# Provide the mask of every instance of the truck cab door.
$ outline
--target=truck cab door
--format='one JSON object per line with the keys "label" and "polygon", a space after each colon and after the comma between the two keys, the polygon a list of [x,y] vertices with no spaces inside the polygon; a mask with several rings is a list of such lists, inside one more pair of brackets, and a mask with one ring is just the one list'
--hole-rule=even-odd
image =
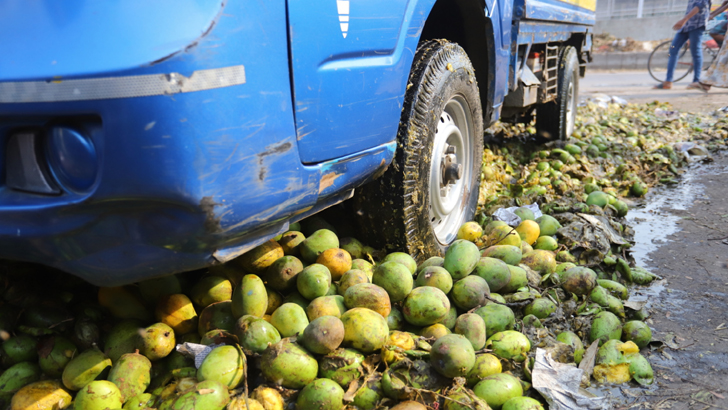
{"label": "truck cab door", "polygon": [[415,50],[405,49],[404,43],[415,0],[347,0],[325,1],[289,0],[287,5],[289,17],[289,35],[297,140],[302,163],[315,163],[351,154],[392,141],[396,138],[403,97],[410,67],[409,63]]}

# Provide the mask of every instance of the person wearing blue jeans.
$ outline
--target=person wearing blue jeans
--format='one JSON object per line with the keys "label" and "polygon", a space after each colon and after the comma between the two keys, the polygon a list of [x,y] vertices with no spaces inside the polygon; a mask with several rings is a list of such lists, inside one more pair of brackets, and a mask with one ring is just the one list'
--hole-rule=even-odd
{"label": "person wearing blue jeans", "polygon": [[672,42],[669,55],[666,80],[654,88],[661,89],[671,89],[674,72],[676,67],[679,51],[686,41],[690,41],[690,48],[694,70],[693,82],[687,88],[694,89],[704,90],[699,81],[702,69],[702,38],[710,11],[711,4],[710,0],[689,0],[686,15],[676,23],[673,27],[677,32]]}

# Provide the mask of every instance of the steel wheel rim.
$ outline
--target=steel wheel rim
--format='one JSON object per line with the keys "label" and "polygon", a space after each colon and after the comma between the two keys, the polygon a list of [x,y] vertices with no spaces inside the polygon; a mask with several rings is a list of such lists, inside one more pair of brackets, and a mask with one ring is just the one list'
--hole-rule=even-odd
{"label": "steel wheel rim", "polygon": [[[462,95],[456,95],[449,100],[440,116],[433,143],[429,187],[429,217],[435,237],[441,244],[445,245],[451,242],[456,238],[459,227],[466,221],[463,221],[467,199],[473,176],[472,168],[473,164],[474,126],[468,103]],[[460,178],[454,181],[445,177],[443,170],[443,164],[453,164],[447,161],[448,155],[447,151],[450,146],[454,147],[455,164],[461,167]]]}
{"label": "steel wheel rim", "polygon": [[574,85],[573,81],[569,83],[567,91],[567,96],[566,119],[566,133],[565,137],[568,138],[573,132],[575,127],[576,105],[576,99],[574,93]]}

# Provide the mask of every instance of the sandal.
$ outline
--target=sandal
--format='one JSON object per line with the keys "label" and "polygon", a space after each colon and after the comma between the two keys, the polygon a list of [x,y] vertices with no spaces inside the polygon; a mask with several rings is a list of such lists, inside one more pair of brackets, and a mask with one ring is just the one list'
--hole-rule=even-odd
{"label": "sandal", "polygon": [[668,90],[672,88],[671,85],[667,86],[666,87],[664,83],[661,83],[651,88],[656,89],[661,89]]}
{"label": "sandal", "polygon": [[688,89],[694,89],[707,93],[709,88],[705,88],[707,87],[698,82],[694,82],[685,87]]}

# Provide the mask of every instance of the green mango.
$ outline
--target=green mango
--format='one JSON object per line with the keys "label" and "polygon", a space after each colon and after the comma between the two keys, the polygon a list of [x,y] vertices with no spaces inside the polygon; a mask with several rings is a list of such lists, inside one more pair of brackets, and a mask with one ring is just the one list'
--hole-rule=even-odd
{"label": "green mango", "polygon": [[451,330],[455,327],[458,316],[457,308],[453,305],[452,305],[446,316],[440,321],[436,324],[441,324],[447,328]]}
{"label": "green mango", "polygon": [[526,314],[522,319],[523,324],[524,328],[529,327],[539,328],[543,328],[543,325],[539,318],[532,314]]}
{"label": "green mango", "polygon": [[470,275],[480,258],[480,252],[477,246],[472,242],[462,239],[458,239],[450,245],[445,254],[443,266],[451,275],[453,280],[458,280]]}
{"label": "green mango", "polygon": [[542,275],[553,273],[556,268],[556,260],[553,252],[547,250],[535,249],[532,251],[524,254],[520,262],[520,263],[529,267],[529,268]]}
{"label": "green mango", "polygon": [[598,339],[600,346],[608,340],[612,339],[619,340],[622,334],[622,325],[618,317],[612,313],[603,311],[596,315],[592,323],[589,338],[591,343]]}
{"label": "green mango", "polygon": [[272,265],[268,267],[262,279],[266,282],[267,286],[279,292],[286,292],[296,287],[297,280],[297,276],[303,269],[303,264],[296,256],[288,255],[276,260]]}
{"label": "green mango", "polygon": [[12,395],[23,387],[40,379],[42,371],[36,363],[26,362],[21,362],[11,366],[0,375],[0,400],[6,400],[10,399]]}
{"label": "green mango", "polygon": [[236,321],[236,320],[232,312],[232,307],[233,303],[230,299],[229,301],[223,301],[210,304],[201,311],[198,317],[198,332],[199,336],[203,336],[208,332],[215,329],[220,329],[228,331],[233,331]]}
{"label": "green mango", "polygon": [[338,317],[332,316],[322,316],[310,322],[304,330],[302,335],[298,337],[298,342],[309,351],[315,354],[327,354],[337,349],[343,341],[345,331],[343,323]]}
{"label": "green mango", "polygon": [[362,364],[365,358],[361,353],[356,350],[347,348],[339,348],[323,357],[319,361],[318,377],[330,379],[338,383],[344,388],[348,388],[349,384],[363,375],[364,371]]}
{"label": "green mango", "polygon": [[318,364],[315,358],[303,348],[289,339],[284,339],[273,345],[263,353],[260,359],[261,369],[264,377],[273,384],[282,386],[291,389],[298,389],[302,388],[314,380],[318,372]]}
{"label": "green mango", "polygon": [[413,289],[404,302],[402,312],[406,321],[411,324],[417,326],[426,326],[440,322],[446,316],[450,310],[450,302],[447,296],[440,289],[432,287],[426,286]]}
{"label": "green mango", "polygon": [[112,382],[104,380],[92,381],[82,388],[77,394],[74,401],[74,410],[95,410],[118,409],[122,408],[123,400],[119,388]]}
{"label": "green mango", "polygon": [[462,335],[468,339],[475,351],[480,350],[483,348],[486,342],[486,331],[485,322],[479,315],[472,313],[467,313],[458,317],[453,330],[454,333]]}
{"label": "green mango", "polygon": [[538,250],[555,251],[559,246],[557,241],[551,236],[545,236],[541,235],[532,246],[534,250]]}
{"label": "green mango", "polygon": [[201,337],[199,343],[208,346],[212,345],[225,344],[235,344],[239,342],[236,336],[232,333],[225,330],[219,329],[213,329]]}
{"label": "green mango", "polygon": [[152,361],[158,360],[163,358],[170,354],[174,349],[176,345],[174,330],[169,326],[163,323],[155,323],[140,331],[137,340],[137,345],[141,354],[145,356]]}
{"label": "green mango", "polygon": [[283,303],[271,316],[270,323],[277,329],[281,336],[285,338],[293,336],[303,331],[309,323],[306,313],[299,305],[292,303]]}
{"label": "green mango", "polygon": [[487,282],[490,291],[498,291],[505,287],[510,281],[510,270],[508,267],[507,263],[500,259],[489,257],[481,257],[477,263],[472,274],[481,277]]}
{"label": "green mango", "polygon": [[453,281],[452,277],[448,271],[442,267],[438,266],[429,266],[420,270],[415,281],[415,287],[428,286],[436,287],[445,293],[449,293],[453,285]]}
{"label": "green mango", "polygon": [[344,296],[348,288],[354,285],[364,283],[370,283],[369,277],[364,271],[356,269],[351,269],[344,273],[341,278],[336,288],[337,290],[337,294]]}
{"label": "green mango", "polygon": [[413,276],[417,270],[417,264],[413,257],[406,253],[402,252],[394,252],[386,255],[382,262],[383,263],[393,261],[401,264],[405,266]]}
{"label": "green mango", "polygon": [[486,337],[490,338],[494,334],[507,330],[513,329],[515,322],[515,316],[512,310],[508,306],[492,303],[476,310],[474,313],[480,316],[485,321],[486,327]]}
{"label": "green mango", "polygon": [[475,395],[475,393],[464,387],[460,387],[451,391],[445,399],[443,409],[446,410],[491,410],[487,403]]}
{"label": "green mango", "polygon": [[112,361],[102,352],[95,348],[91,348],[74,357],[65,367],[62,374],[62,379],[64,386],[70,390],[79,390],[95,379],[108,367],[112,367]]}
{"label": "green mango", "polygon": [[296,403],[297,409],[339,410],[343,407],[343,397],[345,392],[339,384],[329,379],[323,378],[315,380],[311,383],[305,386],[299,393]]}
{"label": "green mango", "polygon": [[236,324],[235,332],[240,344],[245,349],[257,353],[261,353],[271,344],[275,344],[281,340],[280,334],[274,326],[266,320],[247,315],[239,318]]}
{"label": "green mango", "polygon": [[510,280],[508,284],[499,290],[505,293],[512,293],[525,286],[528,285],[528,277],[527,273],[523,268],[516,266],[508,265],[510,272]]}
{"label": "green mango", "polygon": [[474,393],[481,399],[485,401],[494,410],[499,410],[509,400],[514,397],[519,397],[523,396],[523,389],[520,380],[509,374],[505,373],[499,373],[487,377],[476,384],[473,389]]}
{"label": "green mango", "polygon": [[369,309],[363,308],[354,308],[342,314],[341,319],[344,326],[344,334],[343,345],[347,347],[352,347],[364,353],[371,353],[382,348],[386,342],[388,337],[389,331],[386,320],[383,316]]}
{"label": "green mango", "polygon": [[652,330],[643,322],[634,320],[626,322],[623,326],[621,340],[625,342],[630,341],[634,342],[639,348],[644,348],[652,341]]}
{"label": "green mango", "polygon": [[351,269],[357,269],[365,272],[368,277],[370,282],[371,282],[373,274],[373,268],[374,270],[373,264],[363,259],[355,259],[352,261],[352,265]]}
{"label": "green mango", "polygon": [[552,301],[548,298],[538,298],[525,307],[523,311],[524,315],[529,315],[531,314],[540,319],[544,319],[548,317],[557,310],[557,305]]}
{"label": "green mango", "polygon": [[[300,256],[300,250],[299,246],[306,238],[302,232],[291,229],[287,232],[282,235],[278,242],[283,250],[285,256],[293,256],[297,257]],[[342,248],[346,249],[343,245],[343,240],[351,238],[343,238],[342,241]],[[348,246],[354,250],[354,248],[350,245]]]}
{"label": "green mango", "polygon": [[30,361],[35,361],[38,357],[36,346],[38,342],[35,337],[25,334],[18,334],[17,336],[11,337],[2,343],[2,361],[5,368],[21,362]]}
{"label": "green mango", "polygon": [[309,236],[298,246],[303,260],[310,263],[314,263],[320,254],[329,249],[334,248],[339,248],[340,246],[339,240],[337,236],[332,230],[326,229],[319,229]]}
{"label": "green mango", "polygon": [[520,263],[522,256],[522,252],[520,248],[516,246],[508,245],[495,245],[487,248],[482,252],[481,256],[500,259],[509,265],[516,265]]}
{"label": "green mango", "polygon": [[355,396],[353,402],[357,409],[364,410],[371,410],[375,409],[380,400],[383,398],[383,394],[381,384],[381,375],[375,375],[374,377],[368,378],[364,386],[360,387]]}
{"label": "green mango", "polygon": [[486,348],[492,349],[494,354],[500,358],[513,360],[518,362],[526,360],[529,350],[530,352],[531,344],[528,338],[523,334],[517,331],[511,330],[506,330],[489,337],[486,343]]}
{"label": "green mango", "polygon": [[134,320],[125,320],[118,323],[112,327],[107,336],[104,345],[104,351],[112,362],[116,362],[123,354],[134,352],[137,348],[137,339],[139,331],[142,327],[141,322]]}
{"label": "green mango", "polygon": [[476,307],[485,305],[490,292],[487,281],[479,276],[472,275],[463,278],[454,283],[450,296],[453,303],[459,308],[466,311]]}
{"label": "green mango", "polygon": [[340,317],[347,309],[345,302],[345,297],[340,295],[335,295],[333,296],[323,296],[315,299],[305,306],[305,310],[309,321],[315,320],[317,318],[323,316],[333,316]]}
{"label": "green mango", "polygon": [[433,266],[443,267],[444,263],[444,258],[443,258],[439,256],[434,256],[429,258],[417,266],[416,274],[420,272],[424,269],[428,267]]}
{"label": "green mango", "polygon": [[502,372],[502,366],[500,360],[495,356],[489,353],[484,353],[476,356],[475,364],[466,377],[468,386],[473,386],[483,379],[493,374],[497,374]]}
{"label": "green mango", "polygon": [[268,306],[268,300],[265,286],[261,278],[253,274],[243,276],[238,287],[233,291],[232,298],[231,311],[234,318],[238,318],[244,315],[250,315],[262,318],[265,314]]}
{"label": "green mango", "polygon": [[556,339],[560,342],[570,346],[574,351],[574,360],[577,365],[581,362],[585,349],[581,340],[576,334],[570,331],[566,331],[558,334]]}
{"label": "green mango", "polygon": [[391,261],[381,263],[375,267],[372,279],[372,283],[383,288],[389,295],[391,302],[395,303],[404,300],[413,289],[414,283],[412,273],[408,267],[397,262]]}
{"label": "green mango", "polygon": [[618,297],[623,300],[627,300],[629,296],[628,289],[623,285],[617,282],[611,280],[601,279],[597,280],[598,285],[607,290],[611,294],[616,297]]}
{"label": "green mango", "polygon": [[475,356],[473,347],[470,341],[462,335],[456,334],[448,334],[437,339],[433,345],[430,354],[430,363],[435,370],[442,375],[449,378],[466,376],[474,366],[475,362]]}
{"label": "green mango", "polygon": [[392,307],[390,314],[386,318],[388,327],[390,331],[395,330],[402,330],[406,322],[402,313],[401,310],[396,307]]}
{"label": "green mango", "polygon": [[632,356],[629,361],[629,373],[636,382],[643,386],[651,385],[654,380],[654,375],[653,370],[649,362],[641,354],[637,353]]}
{"label": "green mango", "polygon": [[152,365],[149,359],[142,355],[137,353],[123,354],[120,359],[113,365],[109,373],[108,380],[116,385],[121,393],[122,401],[124,402],[143,393],[147,388],[151,381],[151,369]]}
{"label": "green mango", "polygon": [[196,378],[200,381],[214,381],[219,382],[231,390],[236,388],[242,381],[246,373],[246,356],[239,347],[226,345],[214,348],[205,358],[197,371]]}
{"label": "green mango", "polygon": [[60,377],[66,365],[71,361],[77,350],[75,345],[69,340],[62,336],[51,336],[41,342],[38,349],[39,355],[39,364],[44,373],[51,377]]}
{"label": "green mango", "polygon": [[232,298],[232,284],[228,279],[218,276],[207,276],[200,279],[192,288],[190,292],[190,298],[194,303],[202,308],[204,308],[213,303],[229,300]]}
{"label": "green mango", "polygon": [[549,215],[543,215],[535,220],[538,224],[540,229],[540,236],[551,236],[555,235],[558,230],[562,227],[560,223],[553,217]]}
{"label": "green mango", "polygon": [[143,410],[146,408],[154,408],[154,404],[155,400],[154,396],[150,393],[143,393],[130,399],[124,403],[123,408],[125,410]]}
{"label": "green mango", "polygon": [[[170,406],[170,410],[223,410],[230,400],[228,390],[225,385],[217,381],[211,380],[199,382],[193,389],[183,393],[178,397],[174,398],[173,402]],[[158,410],[163,410],[161,405]]]}
{"label": "green mango", "polygon": [[559,275],[559,279],[561,286],[565,291],[573,293],[580,296],[589,294],[597,285],[597,276],[595,272],[589,268],[577,266],[564,271]]}
{"label": "green mango", "polygon": [[322,264],[314,263],[304,268],[302,272],[297,275],[297,288],[300,294],[306,299],[311,300],[328,294],[332,284],[332,277],[328,268]]}
{"label": "green mango", "polygon": [[523,396],[519,397],[513,397],[503,404],[501,410],[545,410],[543,406],[539,401],[529,397]]}

